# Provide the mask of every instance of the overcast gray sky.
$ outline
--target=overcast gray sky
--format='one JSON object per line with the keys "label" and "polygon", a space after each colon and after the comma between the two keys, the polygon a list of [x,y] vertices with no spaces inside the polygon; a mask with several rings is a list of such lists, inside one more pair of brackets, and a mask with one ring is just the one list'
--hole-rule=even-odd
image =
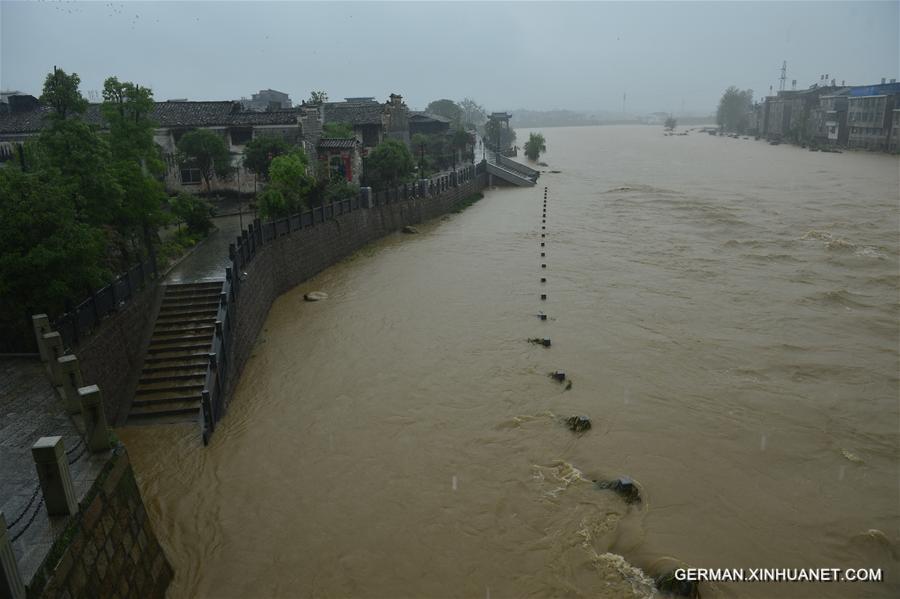
{"label": "overcast gray sky", "polygon": [[623,93],[627,93],[628,112],[687,111],[712,112],[724,88],[731,84],[754,90],[757,98],[777,86],[782,60],[788,61],[788,79],[805,88],[826,73],[849,84],[866,84],[900,76],[900,2],[578,2],[574,3],[378,2],[348,3],[268,2],[28,2],[0,0],[0,87],[39,94],[44,76],[56,65],[81,76],[83,92],[102,89],[102,80],[111,75],[153,87],[156,98],[235,99],[266,87],[286,91],[298,102],[315,89],[325,89],[332,100],[348,96],[373,96],[384,100],[390,92],[402,93],[413,108],[438,98],[473,97],[490,109],[536,109],[621,110]]}

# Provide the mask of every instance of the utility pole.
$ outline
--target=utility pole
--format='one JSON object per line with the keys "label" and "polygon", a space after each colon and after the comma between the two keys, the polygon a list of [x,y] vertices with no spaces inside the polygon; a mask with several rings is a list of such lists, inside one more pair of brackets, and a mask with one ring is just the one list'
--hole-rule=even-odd
{"label": "utility pole", "polygon": [[786,72],[787,64],[784,60],[781,68],[780,85],[779,90],[784,92],[786,84]]}

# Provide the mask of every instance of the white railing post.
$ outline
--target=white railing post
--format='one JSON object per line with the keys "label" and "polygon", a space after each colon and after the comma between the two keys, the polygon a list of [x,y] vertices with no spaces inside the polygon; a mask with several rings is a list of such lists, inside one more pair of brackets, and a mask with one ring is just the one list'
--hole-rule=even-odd
{"label": "white railing post", "polygon": [[78,506],[62,437],[41,437],[31,448],[48,514],[52,516],[59,515],[70,515],[77,512]]}
{"label": "white railing post", "polygon": [[6,521],[2,511],[0,511],[0,597],[12,599],[25,599],[26,595],[24,586],[15,556],[12,549],[12,543],[8,533]]}

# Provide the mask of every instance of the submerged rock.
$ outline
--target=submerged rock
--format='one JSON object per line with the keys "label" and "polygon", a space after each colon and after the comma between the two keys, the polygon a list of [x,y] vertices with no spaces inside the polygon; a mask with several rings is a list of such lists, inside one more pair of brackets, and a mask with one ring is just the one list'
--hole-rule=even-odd
{"label": "submerged rock", "polygon": [[306,301],[313,302],[328,299],[328,294],[324,292],[320,291],[314,291],[304,294],[304,300]]}
{"label": "submerged rock", "polygon": [[589,418],[585,416],[571,416],[566,421],[568,428],[574,432],[578,433],[586,431],[591,429],[591,422]]}
{"label": "submerged rock", "polygon": [[598,489],[611,490],[618,494],[627,504],[640,503],[641,501],[640,491],[636,483],[630,477],[625,476],[609,481],[594,481]]}
{"label": "submerged rock", "polygon": [[674,571],[670,571],[657,577],[654,582],[657,588],[664,596],[675,597],[682,597],[692,599],[700,599],[699,587],[699,583],[695,581],[679,580],[676,577]]}
{"label": "submerged rock", "polygon": [[419,232],[415,227],[409,226],[404,226],[402,230],[403,233],[408,234],[418,234]]}

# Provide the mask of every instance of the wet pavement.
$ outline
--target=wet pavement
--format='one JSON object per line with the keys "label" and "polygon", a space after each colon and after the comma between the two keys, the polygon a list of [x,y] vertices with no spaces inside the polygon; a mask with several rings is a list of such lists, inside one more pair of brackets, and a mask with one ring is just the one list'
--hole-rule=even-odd
{"label": "wet pavement", "polygon": [[241,230],[253,221],[253,213],[246,213],[242,215],[233,215],[213,218],[213,223],[217,229],[211,233],[207,239],[194,249],[192,253],[172,268],[165,278],[166,283],[183,283],[207,280],[217,280],[225,278],[225,269],[229,264],[228,247],[240,233]]}

